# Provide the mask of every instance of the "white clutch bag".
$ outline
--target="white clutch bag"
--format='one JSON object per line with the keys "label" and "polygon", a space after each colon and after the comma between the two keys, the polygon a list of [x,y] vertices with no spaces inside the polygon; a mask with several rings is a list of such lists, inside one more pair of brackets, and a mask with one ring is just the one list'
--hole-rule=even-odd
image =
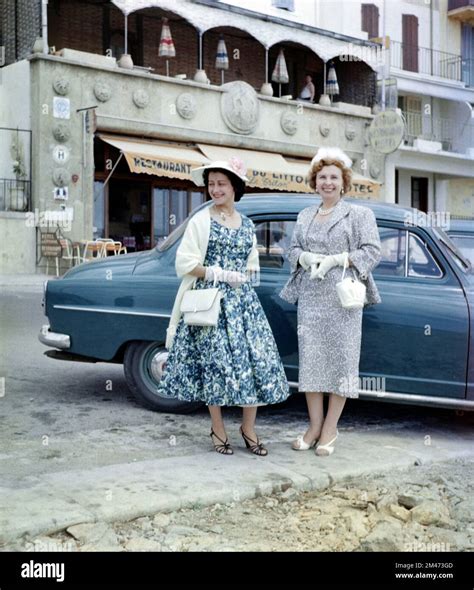
{"label": "white clutch bag", "polygon": [[343,308],[348,309],[362,309],[365,303],[366,297],[366,286],[354,277],[345,277],[346,269],[348,266],[348,260],[347,257],[343,269],[343,273],[341,281],[336,284],[336,290],[340,301]]}
{"label": "white clutch bag", "polygon": [[217,326],[220,309],[220,303],[222,294],[219,288],[213,288],[196,290],[196,289],[186,291],[183,296],[181,303],[180,310],[183,314],[184,323],[188,325],[205,326]]}

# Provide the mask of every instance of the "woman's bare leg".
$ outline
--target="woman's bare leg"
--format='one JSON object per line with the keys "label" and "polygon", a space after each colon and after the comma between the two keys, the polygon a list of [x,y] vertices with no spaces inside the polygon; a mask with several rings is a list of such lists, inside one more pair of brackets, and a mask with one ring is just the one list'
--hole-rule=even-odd
{"label": "woman's bare leg", "polygon": [[[307,404],[310,423],[303,437],[304,442],[310,444],[319,438],[324,420],[323,409],[323,394],[319,392],[306,392],[305,395]],[[298,441],[294,441],[292,445],[294,449],[299,447]]]}
{"label": "woman's bare leg", "polygon": [[329,396],[328,411],[321,431],[320,442],[323,445],[329,443],[336,435],[338,422],[344,408],[347,398],[343,396],[332,393]]}
{"label": "woman's bare leg", "polygon": [[242,414],[242,429],[245,434],[253,440],[257,441],[257,436],[255,432],[255,424],[257,412],[257,406],[252,406],[250,407],[244,407]]}
{"label": "woman's bare leg", "polygon": [[[212,429],[216,435],[224,441],[225,441],[227,437],[223,420],[221,407],[209,405],[208,408],[210,413],[212,425]],[[213,437],[214,442],[216,443],[220,442]]]}

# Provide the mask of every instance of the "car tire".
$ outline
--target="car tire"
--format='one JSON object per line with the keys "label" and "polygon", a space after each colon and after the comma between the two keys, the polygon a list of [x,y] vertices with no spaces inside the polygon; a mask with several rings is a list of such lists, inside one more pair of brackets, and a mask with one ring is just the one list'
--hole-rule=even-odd
{"label": "car tire", "polygon": [[166,348],[158,342],[142,341],[129,343],[126,349],[124,357],[124,372],[127,384],[136,400],[142,405],[155,411],[184,414],[191,413],[203,405],[201,402],[186,402],[173,398],[166,397],[158,394],[157,389],[168,354]]}

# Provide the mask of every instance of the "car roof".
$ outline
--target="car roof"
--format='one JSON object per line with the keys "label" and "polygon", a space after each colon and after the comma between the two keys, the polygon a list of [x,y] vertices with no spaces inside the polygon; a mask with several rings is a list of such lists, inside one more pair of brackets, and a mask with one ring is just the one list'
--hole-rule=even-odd
{"label": "car roof", "polygon": [[[239,203],[239,209],[243,209],[244,214],[247,209],[251,212],[258,212],[259,214],[284,213],[298,213],[304,208],[321,203],[321,200],[319,196],[315,194],[291,193],[253,193],[244,195]],[[422,225],[426,214],[418,210],[411,207],[404,207],[396,204],[386,203],[365,199],[344,197],[346,201],[352,204],[360,205],[369,207],[374,213],[376,218],[393,221],[405,221],[408,217],[413,225]]]}
{"label": "car roof", "polygon": [[468,219],[454,219],[450,218],[449,228],[446,233],[464,232],[469,233],[474,233],[474,219],[466,220]]}

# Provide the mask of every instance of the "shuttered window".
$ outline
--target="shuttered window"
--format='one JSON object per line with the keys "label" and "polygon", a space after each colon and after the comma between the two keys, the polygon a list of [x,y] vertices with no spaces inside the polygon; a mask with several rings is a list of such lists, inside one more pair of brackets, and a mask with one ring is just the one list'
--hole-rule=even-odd
{"label": "shuttered window", "polygon": [[413,15],[402,14],[402,32],[403,54],[403,69],[409,71],[418,72],[418,18]]}
{"label": "shuttered window", "polygon": [[373,4],[362,4],[361,8],[362,30],[367,32],[369,39],[379,37],[379,10],[377,6]]}

